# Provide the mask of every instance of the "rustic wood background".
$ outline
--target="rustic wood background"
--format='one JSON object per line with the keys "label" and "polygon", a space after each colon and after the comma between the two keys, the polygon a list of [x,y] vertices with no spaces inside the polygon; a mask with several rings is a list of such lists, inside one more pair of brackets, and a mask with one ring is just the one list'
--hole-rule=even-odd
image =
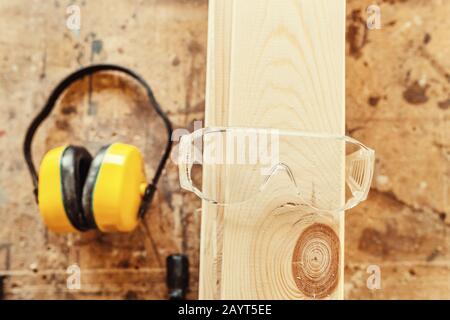
{"label": "rustic wood background", "polygon": [[[195,121],[204,117],[207,16],[207,0],[36,1],[22,0],[5,0],[0,3],[0,95],[1,103],[0,136],[0,299],[48,298],[65,299],[109,298],[124,299],[166,299],[165,274],[165,258],[169,253],[186,252],[191,260],[191,298],[197,298],[200,202],[196,197],[180,190],[176,164],[170,162],[151,210],[136,232],[126,235],[103,235],[96,232],[81,235],[59,236],[46,231],[34,202],[30,180],[21,152],[23,137],[30,120],[37,112],[56,83],[71,71],[91,63],[110,62],[130,67],[141,73],[154,88],[157,98],[177,128],[192,131]],[[347,299],[450,298],[450,206],[449,202],[450,158],[450,58],[450,23],[448,19],[450,0],[380,0],[382,30],[369,30],[365,27],[366,7],[374,2],[363,0],[347,0],[347,128],[349,133],[377,151],[376,173],[369,199],[346,216],[345,295]],[[165,139],[160,122],[145,105],[145,97],[135,84],[113,74],[103,74],[74,85],[66,94],[50,119],[37,134],[34,152],[37,163],[47,149],[69,142],[86,145],[94,155],[101,145],[114,141],[132,142],[143,150],[147,163],[147,175],[151,177]],[[82,290],[73,292],[66,288],[66,268],[73,263],[80,265],[82,272]],[[81,8],[81,31],[77,34],[66,28],[66,7],[77,3]],[[382,276],[382,289],[373,291],[366,287],[368,265],[380,265]]]}

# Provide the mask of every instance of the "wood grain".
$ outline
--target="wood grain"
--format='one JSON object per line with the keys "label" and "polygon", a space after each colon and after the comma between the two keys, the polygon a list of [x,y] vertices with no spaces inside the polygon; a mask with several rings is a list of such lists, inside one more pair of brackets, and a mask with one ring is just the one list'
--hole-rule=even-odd
{"label": "wood grain", "polygon": [[[227,76],[230,72],[231,55],[225,53],[231,50],[232,20],[232,4],[234,0],[227,1],[209,1],[209,7],[207,65],[206,79],[205,110],[205,125],[212,123],[219,125],[226,125],[229,100],[229,90],[230,82]],[[202,205],[202,220],[200,248],[200,272],[202,279],[199,283],[199,299],[220,299],[220,277],[222,265],[221,259],[223,216],[223,208],[214,206],[204,201]],[[204,186],[212,185],[216,179],[220,180],[223,173],[209,165],[202,174]]]}
{"label": "wood grain", "polygon": [[[216,0],[210,2],[210,12],[207,79],[206,126],[267,127],[344,134],[344,67],[345,1],[332,1],[285,0],[279,1],[230,1]],[[290,186],[274,179],[270,187],[249,203],[231,207],[214,207],[204,202],[203,209],[200,291],[200,298],[243,299],[301,299],[315,296],[309,292],[302,292],[302,286],[296,285],[296,275],[292,265],[299,262],[293,252],[299,237],[307,228],[316,223],[325,223],[338,235],[339,243],[333,246],[337,252],[331,253],[324,261],[331,261],[332,257],[339,257],[335,282],[331,282],[326,298],[343,298],[343,254],[344,220],[343,215],[332,215],[321,213],[312,213],[299,207],[293,209],[286,206],[293,198]],[[297,155],[313,152],[322,156],[322,167],[317,168],[320,175],[332,174],[336,190],[343,189],[343,155],[337,158],[319,146],[314,151],[297,145],[289,154],[281,155],[295,159]],[[238,174],[231,175],[208,168],[204,173],[203,188],[222,188],[225,193],[238,184],[249,183],[239,179]],[[335,159],[331,166],[330,159]]]}

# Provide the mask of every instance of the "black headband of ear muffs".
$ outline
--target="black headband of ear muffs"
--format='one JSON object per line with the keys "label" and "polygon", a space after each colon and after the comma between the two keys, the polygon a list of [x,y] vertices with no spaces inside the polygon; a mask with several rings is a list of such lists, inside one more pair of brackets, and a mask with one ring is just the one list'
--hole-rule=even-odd
{"label": "black headband of ear muffs", "polygon": [[38,201],[38,177],[36,169],[33,163],[31,151],[31,147],[34,136],[37,130],[42,123],[49,115],[54,108],[57,101],[63,92],[75,82],[87,76],[91,76],[97,72],[112,71],[123,73],[136,80],[139,84],[145,88],[150,104],[162,119],[166,127],[168,139],[166,147],[151,183],[147,185],[146,191],[140,207],[139,214],[142,217],[146,212],[156,190],[156,186],[171,152],[172,146],[172,125],[166,114],[162,110],[155,97],[151,88],[143,78],[131,70],[121,66],[110,64],[101,64],[97,65],[92,65],[81,69],[71,74],[58,84],[49,97],[41,112],[34,118],[27,131],[23,147],[24,157],[33,182],[36,201]]}

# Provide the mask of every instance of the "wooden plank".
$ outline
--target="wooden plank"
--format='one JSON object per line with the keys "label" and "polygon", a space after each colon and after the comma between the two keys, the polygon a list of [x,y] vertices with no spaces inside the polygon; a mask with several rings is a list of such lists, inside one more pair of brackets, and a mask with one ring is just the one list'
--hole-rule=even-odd
{"label": "wooden plank", "polygon": [[[226,125],[227,113],[229,101],[229,79],[231,55],[223,53],[230,52],[231,47],[232,17],[232,4],[234,0],[227,1],[209,1],[208,45],[205,106],[205,124],[212,123],[216,125]],[[221,268],[221,257],[222,233],[220,228],[223,226],[223,208],[218,208],[204,201],[202,205],[203,212],[212,214],[202,214],[201,239],[205,240],[200,242],[200,256],[203,257],[199,262],[200,266],[200,273],[203,277],[203,281],[199,282],[199,299],[218,299],[220,296],[219,287],[219,283]],[[213,167],[208,167],[209,172],[203,171],[203,183],[205,186],[212,185],[216,179],[220,180],[221,172],[215,171]]]}
{"label": "wooden plank", "polygon": [[[343,134],[345,129],[344,88],[345,1],[307,0],[250,0],[244,1],[210,0],[206,111],[205,126],[268,127]],[[292,195],[275,182],[274,189],[269,188],[251,203],[230,207],[216,207],[203,202],[200,280],[200,299],[270,299],[343,298],[343,265],[344,215],[317,214],[285,207]],[[343,172],[344,156],[331,164],[325,150],[313,150],[322,154],[323,167],[318,168],[323,176],[337,171],[335,185],[343,190],[336,197],[342,197],[344,187]],[[209,169],[204,171],[203,187],[207,189],[223,184],[223,191],[242,181],[225,178],[223,173]],[[326,267],[316,282],[303,276],[315,271],[300,263],[305,254],[309,259],[319,259]],[[311,248],[327,249],[328,255],[316,256]],[[292,157],[313,151],[299,148],[292,151]],[[315,237],[307,236],[312,229]]]}

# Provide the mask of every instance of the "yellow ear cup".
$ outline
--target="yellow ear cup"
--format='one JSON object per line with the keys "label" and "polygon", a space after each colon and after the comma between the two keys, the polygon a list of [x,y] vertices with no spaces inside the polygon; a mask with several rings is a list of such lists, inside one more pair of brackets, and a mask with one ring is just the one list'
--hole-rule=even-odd
{"label": "yellow ear cup", "polygon": [[53,231],[61,233],[65,233],[77,231],[85,231],[95,228],[95,224],[91,223],[86,218],[83,211],[81,197],[84,184],[92,158],[88,151],[84,147],[70,146],[65,146],[53,150],[47,153],[41,164],[39,175],[39,186],[38,199],[40,211],[43,218],[48,227]]}
{"label": "yellow ear cup", "polygon": [[138,223],[139,218],[138,213],[141,203],[142,197],[142,190],[145,190],[146,181],[143,158],[139,150],[135,146],[118,143],[115,143],[102,149],[92,162],[85,185],[83,192],[83,201],[84,211],[86,215],[92,215],[99,230],[103,232],[128,232],[134,230]]}
{"label": "yellow ear cup", "polygon": [[52,150],[47,153],[42,160],[39,172],[39,184],[38,203],[41,215],[46,225],[53,231],[61,233],[67,233],[76,231],[69,220],[64,207],[61,179],[61,169],[60,167],[61,159],[66,148],[66,145]]}

